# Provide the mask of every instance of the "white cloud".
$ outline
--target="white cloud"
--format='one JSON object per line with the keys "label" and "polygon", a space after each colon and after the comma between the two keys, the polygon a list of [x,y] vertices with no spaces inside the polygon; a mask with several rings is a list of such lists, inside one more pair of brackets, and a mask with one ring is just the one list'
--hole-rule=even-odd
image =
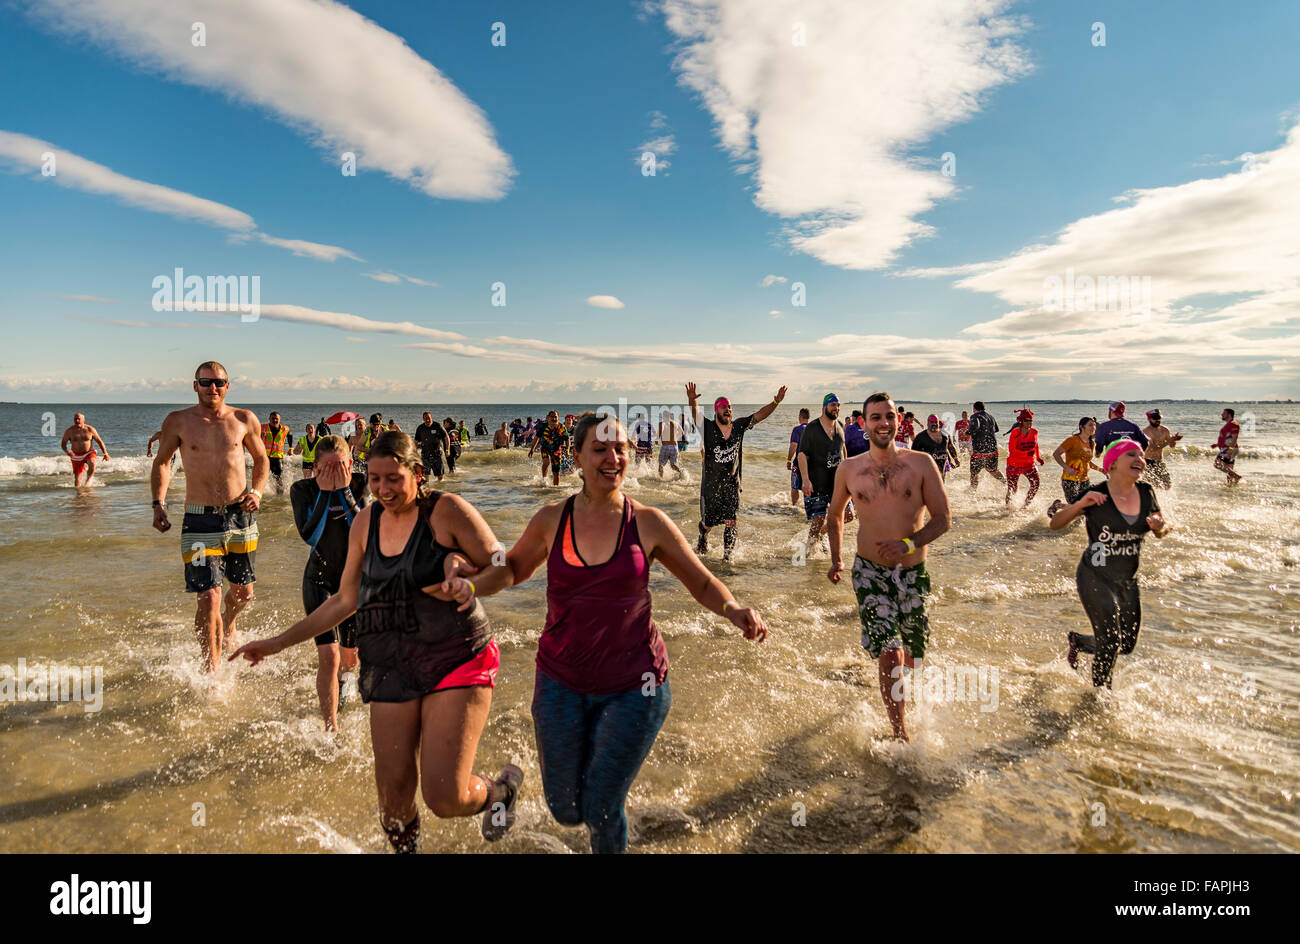
{"label": "white cloud", "polygon": [[[307,324],[333,328],[354,333],[380,333],[428,337],[437,340],[463,340],[465,335],[406,322],[393,322],[371,319],[347,313],[323,311],[295,305],[281,304],[260,304],[260,319]],[[231,316],[242,317],[239,311],[220,311],[199,309],[198,313],[213,316]]]}
{"label": "white cloud", "polygon": [[664,172],[673,165],[667,158],[677,150],[677,142],[665,114],[656,110],[648,112],[650,136],[635,148],[635,161],[639,164],[646,151],[655,154],[656,172]]}
{"label": "white cloud", "polygon": [[[662,0],[667,26],[681,41],[675,63],[681,83],[697,93],[712,116],[723,147],[755,177],[757,207],[791,222],[786,234],[793,247],[829,264],[855,270],[887,267],[902,248],[934,231],[918,218],[955,190],[954,180],[911,154],[937,133],[976,114],[986,93],[1028,71],[1027,58],[1014,40],[1025,28],[1021,20],[1000,16],[1011,0],[985,0],[956,4],[946,0],[822,0]],[[806,45],[795,45],[794,23],[803,26]]]}
{"label": "white cloud", "polygon": [[[414,52],[402,39],[344,5],[326,0],[153,0],[42,0],[28,3],[32,17],[107,47],[125,58],[182,82],[218,91],[263,108],[334,157],[348,150],[356,153],[358,171],[376,168],[436,198],[495,199],[503,195],[514,173],[509,157],[499,148],[485,114],[441,72]],[[192,46],[191,23],[206,24],[206,46]]]}
{"label": "white cloud", "polygon": [[264,233],[259,233],[258,237],[263,243],[290,250],[294,255],[313,258],[323,261],[331,262],[339,258],[346,258],[356,261],[363,261],[360,257],[349,251],[340,247],[300,240],[275,238]]}
{"label": "white cloud", "polygon": [[609,309],[623,309],[625,306],[623,302],[614,296],[604,295],[597,295],[586,298],[586,302],[588,306]]}
{"label": "white cloud", "polygon": [[786,283],[790,280],[786,277],[773,274],[768,274],[760,281],[759,286],[765,288],[770,287],[774,284],[782,283]]}
{"label": "white cloud", "polygon": [[61,295],[60,298],[71,301],[102,303],[114,303],[116,299],[110,299],[92,295],[78,294],[72,295]]}
{"label": "white cloud", "polygon": [[165,322],[146,322],[130,320],[102,318],[72,314],[65,314],[64,317],[72,320],[123,327],[160,329],[186,329],[201,328],[207,330],[233,330],[235,326],[213,325],[171,321]]}
{"label": "white cloud", "polygon": [[[360,262],[360,258],[344,248],[300,240],[282,239],[257,231],[257,225],[250,215],[234,208],[181,191],[132,178],[49,143],[29,136],[0,130],[0,157],[14,173],[32,173],[35,180],[50,180],[66,188],[113,197],[130,206],[188,221],[195,221],[229,231],[238,241],[256,237],[265,243],[290,250],[295,254],[330,261],[343,256]],[[53,155],[53,174],[47,177],[41,173],[46,163],[46,154]]]}
{"label": "white cloud", "polygon": [[399,284],[403,281],[426,287],[437,287],[437,283],[397,273],[382,271],[363,273],[364,276],[373,280],[388,284]]}
{"label": "white cloud", "polygon": [[779,310],[770,310],[768,314],[774,318],[778,318],[782,316],[782,312]]}

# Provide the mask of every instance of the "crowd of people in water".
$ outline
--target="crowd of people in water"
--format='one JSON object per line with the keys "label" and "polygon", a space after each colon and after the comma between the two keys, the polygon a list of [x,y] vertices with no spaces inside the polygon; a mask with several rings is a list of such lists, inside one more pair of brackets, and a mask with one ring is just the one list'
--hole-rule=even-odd
{"label": "crowd of people in water", "polygon": [[[713,417],[704,417],[696,385],[686,384],[687,409],[624,424],[604,413],[516,419],[491,432],[492,448],[540,452],[542,481],[576,475],[574,495],[541,506],[508,551],[471,501],[436,489],[474,438],[488,438],[488,426],[425,414],[410,436],[391,418],[344,413],[308,425],[296,442],[275,412],[264,425],[252,412],[226,403],[231,381],[221,364],[208,360],[195,371],[196,405],[170,413],[149,442],[154,528],[168,532],[167,490],[178,454],[186,476],[181,542],[185,590],[196,595],[195,629],[205,667],[216,672],[223,655],[256,663],[308,638],[316,643],[318,697],[325,726],[336,731],[340,704],[357,696],[369,706],[381,825],[396,852],[416,852],[420,825],[416,789],[436,817],[481,815],[484,839],[499,840],[511,826],[525,772],[508,764],[495,776],[472,772],[478,742],[489,713],[500,657],[483,600],[529,579],[546,564],[547,610],[538,645],[532,709],[543,795],[557,822],[588,827],[593,852],[623,852],[627,846],[626,796],[671,707],[668,652],[652,616],[649,569],[660,562],[704,608],[731,621],[744,639],[761,643],[769,631],[759,611],[740,602],[704,563],[712,528],[723,527],[722,560],[731,561],[738,542],[744,436],[784,402],[784,386],[758,411],[738,417],[726,396],[713,400]],[[1025,478],[1027,506],[1039,491],[1043,458],[1032,409],[1017,410],[1000,470],[999,424],[979,400],[950,425],[934,414],[923,423],[885,392],[875,392],[845,419],[836,394],[825,394],[818,417],[801,408],[787,451],[791,505],[804,504],[808,550],[826,549],[830,584],[843,581],[843,527],[856,519],[855,553],[848,572],[862,626],[861,645],[878,665],[880,694],[895,737],[907,741],[905,669],[918,679],[929,641],[927,548],[952,527],[946,475],[966,462],[973,490],[984,471],[1003,484],[1008,506]],[[1157,495],[1173,485],[1163,452],[1181,441],[1154,408],[1140,427],[1117,400],[1102,423],[1090,415],[1050,454],[1061,470],[1061,496],[1048,511],[1052,531],[1084,518],[1087,540],[1075,581],[1092,633],[1067,632],[1064,649],[1071,668],[1088,653],[1093,686],[1110,687],[1117,656],[1134,651],[1142,617],[1136,574],[1144,536],[1169,533]],[[240,644],[235,623],[253,598],[258,512],[269,481],[283,490],[287,455],[302,456],[302,478],[288,486],[294,521],[308,552],[301,584],[304,618],[276,636]],[[682,478],[682,453],[700,449],[700,505],[694,547],[669,515],[623,493],[625,478],[638,465],[655,468]],[[95,473],[96,443],[109,460],[102,437],[79,413],[61,440],[79,485]],[[1224,409],[1214,463],[1233,485],[1240,430],[1231,409]]]}

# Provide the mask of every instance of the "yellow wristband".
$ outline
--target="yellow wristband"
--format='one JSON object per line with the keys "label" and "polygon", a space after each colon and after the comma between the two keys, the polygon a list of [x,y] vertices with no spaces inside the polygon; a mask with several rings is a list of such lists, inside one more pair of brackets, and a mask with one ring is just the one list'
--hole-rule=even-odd
{"label": "yellow wristband", "polygon": [[724,601],[723,610],[723,615],[726,615],[728,607],[735,605],[737,608],[741,608],[737,602],[733,600]]}
{"label": "yellow wristband", "polygon": [[476,595],[476,590],[475,586],[473,582],[467,578],[463,578],[467,584],[468,583],[471,588],[472,594]]}
{"label": "yellow wristband", "polygon": [[911,538],[904,538],[903,542],[907,548],[909,554],[916,552],[916,546]]}

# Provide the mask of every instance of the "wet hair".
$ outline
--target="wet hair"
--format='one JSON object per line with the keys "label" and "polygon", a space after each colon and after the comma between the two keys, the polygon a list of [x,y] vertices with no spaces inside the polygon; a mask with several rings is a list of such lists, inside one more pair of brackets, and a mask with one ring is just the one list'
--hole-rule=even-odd
{"label": "wet hair", "polygon": [[911,420],[914,419],[915,415],[913,412],[909,411],[904,414],[904,418],[907,420]]}
{"label": "wet hair", "polygon": [[332,434],[319,438],[316,448],[316,454],[326,453],[339,454],[350,456],[350,448],[346,440],[341,436]]}
{"label": "wet hair", "polygon": [[370,416],[370,423],[374,424],[382,422],[382,414],[377,412]]}
{"label": "wet hair", "polygon": [[205,361],[196,368],[194,380],[198,380],[201,372],[206,369],[214,371],[219,371],[228,378],[228,373],[222,364],[215,361]]}
{"label": "wet hair", "polygon": [[798,415],[800,419],[806,419],[810,418],[810,410],[807,408],[800,408]]}
{"label": "wet hair", "polygon": [[985,411],[985,405],[983,401],[975,401],[973,404],[973,409],[976,411]]}
{"label": "wet hair", "polygon": [[377,437],[369,453],[368,462],[372,464],[374,459],[382,457],[391,458],[400,465],[408,469],[417,480],[417,504],[422,515],[429,515],[432,511],[436,500],[427,485],[419,452],[414,441],[408,434],[397,431],[385,431]]}
{"label": "wet hair", "polygon": [[579,416],[572,432],[573,450],[575,454],[582,449],[590,432],[601,424],[608,421],[616,424],[617,428],[622,428],[616,416],[599,414],[591,411],[587,411]]}
{"label": "wet hair", "polygon": [[1235,418],[1235,410],[1231,408],[1224,408],[1224,412],[1227,412],[1231,418]]}
{"label": "wet hair", "polygon": [[863,407],[863,411],[864,415],[870,412],[870,404],[880,402],[890,402],[893,398],[887,392],[879,391],[869,396],[864,402]]}
{"label": "wet hair", "polygon": [[851,414],[851,419],[856,420],[864,415],[862,411],[858,410],[853,410]]}

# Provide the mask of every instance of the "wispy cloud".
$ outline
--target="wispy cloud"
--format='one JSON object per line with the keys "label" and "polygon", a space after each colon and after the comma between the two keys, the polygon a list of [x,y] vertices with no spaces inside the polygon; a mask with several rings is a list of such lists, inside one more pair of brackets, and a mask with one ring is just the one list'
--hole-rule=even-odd
{"label": "wispy cloud", "polygon": [[437,283],[397,273],[382,271],[362,273],[364,276],[373,280],[387,284],[399,284],[404,281],[409,283],[426,287],[437,287]]}
{"label": "wispy cloud", "polygon": [[[296,305],[280,304],[260,304],[260,318],[270,320],[328,327],[357,334],[364,333],[394,334],[426,337],[442,341],[465,340],[465,335],[407,322],[391,322],[372,319],[348,313],[322,311]],[[216,311],[211,305],[199,308],[198,313],[213,316],[229,316],[242,317],[239,311]]]}
{"label": "wispy cloud", "polygon": [[[216,90],[264,109],[329,153],[355,152],[358,172],[376,168],[434,197],[462,199],[497,199],[504,194],[514,173],[509,157],[499,148],[486,116],[451,80],[390,32],[346,6],[327,0],[148,0],[29,0],[27,6],[34,19],[109,48],[128,60],[189,84]],[[206,29],[206,46],[191,45],[191,24],[202,21]]]}
{"label": "wispy cloud", "polygon": [[640,163],[644,154],[648,152],[655,154],[656,173],[664,172],[673,165],[667,158],[677,151],[677,145],[673,131],[669,125],[666,114],[656,110],[648,112],[649,122],[649,137],[636,147],[635,162]]}
{"label": "wispy cloud", "polygon": [[207,325],[194,323],[170,321],[158,322],[148,322],[129,320],[103,318],[73,314],[65,314],[64,317],[71,320],[123,327],[157,329],[189,329],[200,328],[206,330],[233,330],[235,326],[215,325]]}
{"label": "wispy cloud", "polygon": [[72,295],[61,295],[60,298],[70,301],[101,303],[114,303],[116,299],[110,299],[92,295],[78,294]]}
{"label": "wispy cloud", "polygon": [[783,284],[789,281],[787,277],[771,274],[767,274],[759,283],[760,287],[766,288],[779,283]]}
{"label": "wispy cloud", "polygon": [[595,295],[587,298],[586,301],[587,306],[608,309],[623,309],[625,306],[623,302],[616,297],[607,295]]}
{"label": "wispy cloud", "polygon": [[[33,179],[53,181],[63,187],[112,197],[127,205],[187,221],[194,221],[226,230],[237,240],[256,238],[267,244],[288,249],[298,255],[331,261],[343,257],[361,261],[358,256],[344,248],[306,241],[277,238],[258,231],[254,219],[245,212],[192,194],[129,177],[45,141],[21,134],[0,130],[0,160],[10,172],[34,174]],[[47,165],[47,154],[53,156],[52,173],[47,177],[41,172]]]}
{"label": "wispy cloud", "polygon": [[949,0],[850,0],[810,3],[805,0],[663,0],[661,7],[681,50],[674,61],[682,84],[696,92],[712,116],[723,147],[756,182],[756,206],[791,222],[785,234],[793,247],[831,265],[857,270],[887,267],[904,247],[934,231],[919,217],[956,190],[954,180],[941,174],[934,154],[929,165],[913,153],[937,133],[976,114],[986,93],[1028,71],[1027,56],[1014,42],[1025,26],[1021,20],[1002,16],[1011,0],[954,3]]}

